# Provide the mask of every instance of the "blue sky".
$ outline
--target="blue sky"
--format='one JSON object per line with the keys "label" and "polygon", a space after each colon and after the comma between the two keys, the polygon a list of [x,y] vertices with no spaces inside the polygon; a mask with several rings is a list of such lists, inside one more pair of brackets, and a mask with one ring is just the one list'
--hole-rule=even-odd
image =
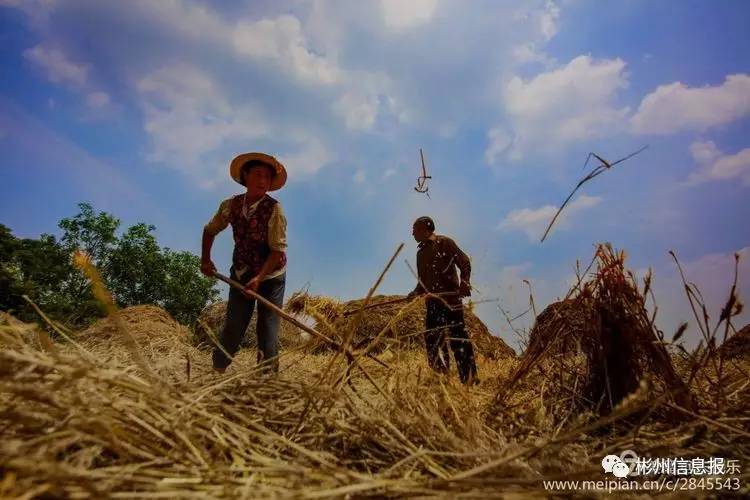
{"label": "blue sky", "polygon": [[[142,221],[155,224],[161,245],[198,253],[201,229],[223,199],[239,191],[226,172],[234,154],[251,150],[269,151],[287,164],[290,181],[278,195],[289,217],[288,292],[301,287],[347,300],[364,295],[400,241],[408,244],[380,289],[385,293],[405,293],[415,284],[404,260],[415,261],[410,222],[419,215],[433,215],[440,233],[451,235],[473,257],[475,299],[497,298],[513,314],[526,309],[529,279],[539,308],[565,294],[577,259],[588,264],[597,242],[608,241],[628,252],[630,266],[641,274],[652,266],[661,327],[669,332],[691,316],[668,251],[673,249],[715,309],[727,298],[735,252],[741,253],[740,294],[750,296],[750,233],[747,222],[750,180],[750,39],[745,25],[750,16],[750,3],[742,1],[601,2],[578,0],[544,1],[482,1],[412,0],[253,2],[38,0],[0,0],[0,183],[0,221],[25,238],[56,231],[56,221],[76,212],[76,203],[86,201],[121,218],[126,225]],[[614,160],[647,144],[646,152],[584,186],[543,244],[538,240],[554,211],[582,175],[582,163],[590,150]],[[515,339],[494,302],[477,306],[489,328],[515,346]],[[431,173],[430,199],[413,191],[422,147]],[[220,268],[229,268],[232,238],[228,231],[218,238],[213,257]],[[692,327],[685,337],[694,342],[698,333]]]}

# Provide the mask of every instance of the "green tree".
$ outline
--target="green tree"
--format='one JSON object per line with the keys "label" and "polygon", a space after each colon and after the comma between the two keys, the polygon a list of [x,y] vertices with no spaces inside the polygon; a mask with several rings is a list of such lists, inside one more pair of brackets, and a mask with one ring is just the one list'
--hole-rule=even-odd
{"label": "green tree", "polygon": [[121,221],[106,212],[96,212],[89,203],[80,203],[78,215],[62,219],[59,223],[62,235],[59,241],[52,235],[44,234],[38,239],[16,239],[7,227],[0,225],[0,309],[12,311],[23,319],[35,319],[35,314],[21,298],[25,293],[50,316],[71,326],[80,327],[100,316],[102,311],[91,293],[88,281],[82,273],[71,264],[71,254],[77,250],[85,250],[99,270],[106,285],[119,305],[123,307],[141,304],[153,304],[163,307],[179,321],[191,325],[207,302],[216,300],[218,293],[215,283],[200,273],[198,257],[187,252],[176,252],[159,246],[153,232],[156,227],[143,223],[134,224],[118,237],[117,232]]}
{"label": "green tree", "polygon": [[20,278],[20,273],[15,258],[16,251],[19,245],[17,238],[15,238],[9,228],[0,223],[0,310],[10,311],[15,313],[22,307],[24,302],[21,298],[24,292]]}
{"label": "green tree", "polygon": [[207,278],[200,273],[200,258],[188,252],[175,252],[166,247],[163,252],[165,263],[164,299],[163,306],[174,318],[184,324],[193,324],[207,303],[216,301],[219,296],[219,291],[216,287],[214,280]]}
{"label": "green tree", "polygon": [[[60,242],[69,263],[73,253],[78,250],[86,252],[91,258],[93,263],[100,271],[105,281],[105,285],[109,286],[107,271],[112,253],[118,239],[116,233],[120,225],[120,220],[105,212],[96,213],[90,203],[78,203],[79,213],[70,218],[65,218],[59,221],[58,226],[63,232]],[[74,312],[70,315],[70,319],[73,324],[78,326],[92,321],[101,315],[101,311],[91,292],[90,285],[86,277],[80,271],[73,269],[63,284],[62,292],[66,294],[69,308]]]}
{"label": "green tree", "polygon": [[155,226],[139,223],[127,229],[114,246],[109,256],[107,265],[103,270],[111,291],[120,305],[159,304],[164,298],[164,284],[166,277],[166,264],[164,256],[153,234]]}
{"label": "green tree", "polygon": [[192,324],[206,303],[218,299],[218,292],[213,281],[204,277],[199,270],[199,258],[188,252],[176,252],[166,248],[160,248],[154,235],[155,226],[141,223],[129,228],[120,238],[110,253],[108,264],[104,274],[117,301],[122,306],[145,304],[154,304],[164,308],[176,319],[185,324]]}
{"label": "green tree", "polygon": [[101,268],[106,266],[111,252],[117,241],[116,232],[120,225],[120,220],[105,212],[96,213],[89,203],[78,203],[80,212],[72,218],[64,218],[58,223],[58,227],[64,231],[61,240],[63,245],[68,251],[83,250],[91,257],[94,264]]}
{"label": "green tree", "polygon": [[39,239],[16,239],[5,226],[1,226],[0,232],[0,308],[12,312],[20,318],[26,320],[35,318],[36,314],[22,298],[25,294],[48,314],[66,323],[75,324],[97,312],[98,308],[90,292],[86,289],[75,302],[69,293],[71,281],[76,278],[77,274],[70,262],[69,254],[53,235],[42,234]]}

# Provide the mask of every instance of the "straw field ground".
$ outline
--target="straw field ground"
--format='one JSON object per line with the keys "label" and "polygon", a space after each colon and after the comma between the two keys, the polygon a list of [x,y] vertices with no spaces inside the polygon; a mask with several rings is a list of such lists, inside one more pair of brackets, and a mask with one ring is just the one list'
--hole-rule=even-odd
{"label": "straw field ground", "polygon": [[[420,338],[406,327],[389,329],[419,304],[409,303],[378,319],[380,327],[372,330],[373,316],[352,314],[347,322],[329,321],[337,315],[324,311],[320,300],[298,306],[333,343],[323,350],[315,338],[304,339],[286,327],[278,377],[260,374],[252,348],[240,351],[227,373],[219,375],[210,368],[210,352],[196,341],[194,333],[152,305],[116,311],[110,304],[110,317],[82,332],[71,332],[51,321],[26,325],[5,314],[0,323],[0,498],[207,498],[415,496],[478,497],[545,496],[543,480],[605,480],[601,458],[630,449],[647,457],[720,457],[739,461],[744,470],[750,451],[749,352],[739,333],[731,354],[712,345],[696,351],[684,352],[664,340],[644,313],[645,294],[623,269],[624,255],[602,251],[592,272],[567,296],[572,316],[551,308],[530,333],[528,348],[519,357],[508,351],[477,349],[481,384],[467,388],[458,383],[456,373],[443,377],[430,372],[418,341],[408,345],[396,340],[400,334]],[[620,366],[622,385],[601,376],[601,365],[611,366],[618,357],[628,357]],[[739,306],[732,305],[716,325],[725,325]],[[747,494],[747,470],[735,473]]]}

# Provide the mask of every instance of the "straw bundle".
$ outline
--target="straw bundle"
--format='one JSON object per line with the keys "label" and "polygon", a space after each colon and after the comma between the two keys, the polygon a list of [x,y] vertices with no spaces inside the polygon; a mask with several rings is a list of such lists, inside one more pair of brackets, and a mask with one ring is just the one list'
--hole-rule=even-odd
{"label": "straw bundle", "polygon": [[[287,307],[291,312],[308,314],[316,319],[316,328],[334,335],[356,328],[351,343],[357,348],[369,347],[376,338],[378,342],[370,347],[373,352],[381,352],[388,347],[403,349],[422,348],[426,309],[424,300],[419,299],[409,302],[400,300],[406,297],[397,295],[377,295],[370,298],[367,309],[363,310],[360,319],[357,313],[365,304],[363,299],[349,301],[341,303],[327,297],[299,294],[292,297]],[[464,318],[466,330],[474,345],[476,352],[487,358],[495,360],[515,357],[515,352],[500,338],[493,335],[484,324],[469,308],[464,308]],[[330,347],[321,344],[316,352],[322,352]]]}
{"label": "straw bundle", "polygon": [[306,314],[318,318],[329,320],[336,318],[344,312],[345,306],[340,302],[332,298],[324,296],[317,296],[311,295],[306,292],[295,292],[290,298],[287,303],[286,308],[291,314]]}
{"label": "straw bundle", "polygon": [[[528,347],[524,353],[509,388],[511,392],[518,382],[533,374],[535,378],[530,382],[559,403],[548,409],[557,421],[562,421],[577,413],[590,410],[602,415],[610,414],[620,402],[646,385],[652,397],[664,396],[690,410],[695,408],[685,384],[678,376],[645,307],[645,296],[639,289],[632,274],[626,273],[624,266],[625,253],[616,253],[609,245],[601,245],[597,251],[598,268],[594,276],[567,299],[550,305],[539,315],[530,335]],[[497,398],[501,403],[509,394],[503,391]],[[537,383],[540,377],[544,384]],[[519,387],[531,388],[523,384]]]}
{"label": "straw bundle", "polygon": [[726,340],[719,349],[719,351],[724,358],[729,359],[745,358],[750,360],[750,324],[748,324]]}
{"label": "straw bundle", "polygon": [[[194,336],[193,341],[200,349],[212,349],[216,343],[210,337],[219,340],[225,321],[227,301],[210,304],[204,308],[194,326]],[[279,330],[279,341],[281,349],[294,347],[302,343],[307,337],[296,327],[282,321]],[[242,342],[241,346],[245,348],[257,348],[256,328],[257,324],[257,306],[256,306]]]}
{"label": "straw bundle", "polygon": [[[188,340],[190,336],[188,329],[173,319],[170,314],[160,307],[152,305],[139,305],[123,309],[118,312],[119,318],[134,338],[138,341],[149,341],[149,343],[172,342],[179,341],[183,342]],[[76,338],[83,341],[117,341],[121,336],[115,321],[108,317],[100,320],[78,334]]]}

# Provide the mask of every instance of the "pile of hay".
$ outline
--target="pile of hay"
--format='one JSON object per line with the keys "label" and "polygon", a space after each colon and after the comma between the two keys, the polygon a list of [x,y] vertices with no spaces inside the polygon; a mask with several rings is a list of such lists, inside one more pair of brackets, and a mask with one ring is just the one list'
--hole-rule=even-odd
{"label": "pile of hay", "polygon": [[[339,339],[346,332],[354,331],[351,343],[355,349],[370,348],[372,352],[381,352],[388,347],[403,349],[422,348],[426,309],[424,300],[400,301],[405,296],[393,295],[378,295],[371,297],[368,306],[392,302],[396,303],[364,309],[360,321],[357,313],[364,304],[364,299],[340,302],[324,296],[313,296],[306,294],[294,294],[286,307],[290,312],[298,314],[303,313],[314,318],[316,322],[315,328],[327,335]],[[479,318],[468,307],[464,309],[464,319],[467,333],[474,344],[476,352],[489,359],[496,360],[515,357],[515,352],[500,338],[493,335]],[[331,348],[321,343],[318,352]],[[375,338],[379,338],[376,344],[372,344]]]}
{"label": "pile of hay", "polygon": [[[173,340],[177,339],[186,340],[190,337],[188,329],[173,319],[169,313],[160,307],[152,305],[137,305],[119,310],[118,315],[124,326],[136,340],[152,340],[157,339]],[[76,335],[79,340],[95,340],[100,341],[116,339],[120,337],[114,317],[107,317],[100,320]]]}
{"label": "pile of hay", "polygon": [[722,357],[726,359],[750,358],[750,324],[748,324],[726,340],[720,347],[719,351]]}
{"label": "pile of hay", "polygon": [[[211,339],[209,332],[218,340],[224,325],[226,312],[227,301],[210,304],[203,309],[194,327],[194,337],[193,341],[200,349],[212,349],[215,344]],[[284,349],[298,346],[308,339],[309,335],[282,319],[279,330],[279,336],[280,348]],[[257,341],[256,326],[257,322],[257,305],[240,346],[247,348],[257,348]]]}
{"label": "pile of hay", "polygon": [[[0,470],[0,497],[40,496],[86,498],[149,497],[172,498],[199,497],[224,498],[257,497],[427,496],[483,491],[528,489],[526,482],[538,475],[522,457],[509,464],[474,473],[472,467],[502,455],[507,443],[503,436],[482,425],[482,412],[490,396],[421,370],[425,357],[409,352],[388,369],[363,358],[362,372],[356,371],[350,384],[331,385],[347,368],[342,359],[336,364],[333,356],[305,354],[298,360],[282,360],[280,377],[261,378],[240,361],[227,375],[189,377],[179,356],[166,357],[176,377],[151,376],[124,357],[104,360],[90,351],[63,343],[52,350],[40,349],[28,332],[15,326],[0,326]],[[571,468],[570,462],[553,458],[546,464],[561,473]],[[206,373],[207,355],[194,360],[193,370]],[[330,366],[331,378],[319,377]],[[185,352],[194,354],[198,349],[187,347]]]}
{"label": "pile of hay", "polygon": [[138,305],[119,310],[116,315],[103,318],[81,332],[70,332],[70,338],[79,345],[105,364],[113,364],[134,363],[141,367],[148,363],[153,371],[165,377],[173,378],[174,374],[169,359],[175,357],[180,358],[184,364],[189,354],[187,350],[190,344],[191,336],[189,329],[174,320],[168,312],[158,306],[148,305]]}
{"label": "pile of hay", "polygon": [[188,329],[173,319],[169,313],[160,307],[152,305],[138,305],[119,310],[117,317],[109,317],[103,318],[81,332],[75,335],[76,339],[84,343],[91,343],[96,344],[110,342],[122,342],[124,338],[120,329],[124,328],[139,344],[146,344],[158,349],[167,349],[176,342],[187,342],[190,338],[190,333]]}
{"label": "pile of hay", "polygon": [[[351,384],[330,385],[347,367],[341,358],[303,354],[297,359],[283,358],[279,378],[260,378],[243,359],[236,360],[227,376],[211,373],[209,355],[194,357],[192,378],[184,371],[185,361],[175,354],[164,358],[174,377],[149,376],[125,358],[105,360],[64,342],[48,350],[23,325],[7,323],[0,328],[0,498],[240,498],[293,497],[298,498],[361,497],[480,497],[546,495],[542,481],[566,477],[600,480],[602,450],[636,449],[641,456],[720,456],[746,463],[750,453],[747,424],[750,420],[750,390],[745,383],[732,392],[742,406],[733,405],[690,422],[664,425],[650,422],[629,434],[606,438],[591,432],[603,424],[595,420],[572,422],[562,431],[546,420],[538,422],[530,438],[508,426],[494,427],[486,423],[495,390],[508,382],[508,373],[497,368],[511,363],[486,363],[483,385],[472,389],[428,371],[422,353],[406,351],[387,368],[363,358],[365,372],[355,372]],[[195,347],[185,346],[185,354],[201,354]],[[564,399],[549,398],[549,404],[564,403]],[[331,366],[330,379],[319,377]]]}
{"label": "pile of hay", "polygon": [[[554,391],[554,355],[569,355],[574,346],[602,343],[602,335],[617,335],[608,318],[622,319],[615,312],[630,309],[632,295],[621,292],[617,271],[608,276],[596,275],[609,294],[593,285],[540,318],[529,352],[539,353],[524,377],[518,378],[514,359],[484,362],[481,385],[471,388],[428,370],[422,352],[402,350],[384,366],[363,355],[354,370],[340,355],[282,352],[280,376],[267,378],[256,372],[254,353],[240,352],[225,376],[212,371],[210,355],[189,344],[159,311],[145,310],[150,329],[144,328],[135,314],[83,335],[62,335],[55,343],[39,328],[0,317],[0,498],[207,498],[458,497],[549,496],[543,482],[555,479],[602,480],[601,457],[630,448],[643,457],[719,457],[745,464],[750,460],[750,383],[739,377],[721,385],[727,392],[716,400],[716,385],[703,383],[690,386],[698,394],[699,408],[684,421],[648,418],[638,427],[625,426],[625,432],[604,435],[597,431],[629,415],[617,409],[604,418],[587,411],[562,422],[551,412],[535,411],[535,422],[517,418],[527,407],[496,406],[495,394],[510,384],[517,399],[533,400],[541,409],[570,408],[572,395],[580,399],[583,386]],[[566,330],[553,327],[561,315],[580,332],[557,342],[544,332],[553,328],[558,336],[567,337]],[[636,390],[635,408],[659,400],[659,392]],[[125,338],[137,339],[146,355],[138,358]],[[578,300],[599,308],[583,309],[584,320],[576,319]],[[587,370],[587,348],[581,347],[576,355]],[[589,315],[598,315],[600,326],[588,329]],[[738,495],[749,494],[744,473]],[[632,352],[641,357],[642,348],[638,343]],[[550,369],[537,375],[540,364]]]}
{"label": "pile of hay", "polygon": [[[33,342],[31,339],[37,338],[36,344],[38,347],[49,338],[46,334],[40,336],[40,327],[35,323],[26,323],[18,319],[11,314],[0,310],[0,329],[6,329],[11,330]],[[0,350],[4,347],[3,342],[9,340],[0,335]]]}
{"label": "pile of hay", "polygon": [[570,294],[570,298],[550,305],[538,317],[529,337],[529,343],[507,390],[498,396],[498,402],[503,402],[518,388],[531,389],[536,388],[558,403],[546,409],[558,422],[585,411],[607,416],[627,397],[641,389],[655,399],[663,397],[664,401],[675,402],[688,409],[694,409],[694,403],[685,384],[676,373],[668,353],[645,307],[645,294],[640,291],[633,275],[624,269],[624,252],[617,253],[608,245],[601,245],[596,253],[597,270],[590,280]]}

